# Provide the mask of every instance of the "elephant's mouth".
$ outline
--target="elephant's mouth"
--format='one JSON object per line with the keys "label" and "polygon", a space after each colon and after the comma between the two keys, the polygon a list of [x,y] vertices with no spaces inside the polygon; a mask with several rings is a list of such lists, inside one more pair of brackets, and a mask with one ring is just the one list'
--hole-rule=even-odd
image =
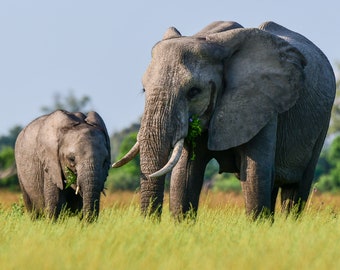
{"label": "elephant's mouth", "polygon": [[74,171],[67,166],[65,166],[65,167],[62,173],[63,173],[63,178],[65,189],[69,188],[70,187],[75,190],[75,194],[77,195],[79,194],[82,198],[83,196],[82,191],[80,188],[77,178],[77,173],[78,172]]}

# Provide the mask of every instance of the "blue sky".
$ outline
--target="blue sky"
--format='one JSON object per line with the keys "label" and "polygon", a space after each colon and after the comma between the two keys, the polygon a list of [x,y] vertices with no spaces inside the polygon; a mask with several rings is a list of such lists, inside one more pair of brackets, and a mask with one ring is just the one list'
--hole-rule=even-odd
{"label": "blue sky", "polygon": [[25,125],[42,114],[41,107],[53,104],[53,95],[58,92],[66,96],[72,88],[76,96],[89,95],[92,101],[91,107],[102,115],[110,133],[117,131],[139,120],[144,106],[144,97],[142,93],[141,78],[150,59],[151,48],[162,36],[168,27],[174,26],[184,35],[192,35],[213,21],[222,20],[236,21],[246,27],[256,27],[263,22],[271,20],[306,36],[324,51],[333,66],[340,60],[340,2],[331,0],[317,1],[312,0],[306,1],[293,0],[279,1],[260,0],[236,1],[201,0],[191,1],[176,0],[168,1],[150,1],[60,0],[56,1],[30,0],[19,0],[7,1],[0,1],[0,135],[6,135],[10,128],[16,125]]}

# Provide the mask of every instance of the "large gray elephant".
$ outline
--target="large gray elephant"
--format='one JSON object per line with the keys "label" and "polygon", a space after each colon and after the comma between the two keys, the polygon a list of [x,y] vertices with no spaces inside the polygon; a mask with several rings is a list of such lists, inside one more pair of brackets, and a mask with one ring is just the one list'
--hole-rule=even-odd
{"label": "large gray elephant", "polygon": [[63,208],[69,209],[73,212],[77,212],[83,209],[83,216],[86,220],[91,221],[97,218],[99,213],[100,195],[104,188],[104,183],[107,177],[110,164],[110,142],[106,127],[101,117],[95,112],[90,112],[86,115],[79,113],[70,113],[62,110],[58,110],[50,114],[42,116],[29,124],[18,136],[15,147],[15,156],[19,180],[23,195],[24,202],[27,210],[35,215],[45,214],[56,219]]}
{"label": "large gray elephant", "polygon": [[[280,187],[282,206],[289,212],[294,205],[301,211],[308,197],[317,161],[327,132],[335,91],[335,78],[331,65],[323,53],[308,39],[273,22],[266,22],[258,28],[244,28],[235,22],[214,22],[195,35],[187,37],[182,35],[174,28],[168,29],[162,40],[152,48],[152,60],[145,73],[143,79],[146,101],[137,143],[123,159],[115,163],[113,167],[121,166],[140,152],[141,176],[141,207],[144,212],[161,213],[163,199],[164,175],[172,170],[170,189],[170,209],[175,217],[181,217],[190,209],[197,211],[206,163],[214,158],[219,162],[220,172],[231,172],[236,174],[240,180],[245,199],[246,213],[255,218],[261,213],[274,213],[275,203]],[[192,144],[190,127],[193,120],[201,126],[202,132]]]}

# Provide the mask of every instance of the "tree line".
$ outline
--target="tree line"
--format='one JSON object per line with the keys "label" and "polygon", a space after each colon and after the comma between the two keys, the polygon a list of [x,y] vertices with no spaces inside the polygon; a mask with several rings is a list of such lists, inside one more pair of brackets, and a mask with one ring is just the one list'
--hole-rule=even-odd
{"label": "tree line", "polygon": [[[338,78],[336,97],[332,111],[331,121],[328,135],[317,165],[315,175],[315,188],[322,192],[340,192],[340,81]],[[16,173],[14,155],[14,147],[16,139],[22,128],[21,126],[14,126],[7,135],[0,136],[0,188],[8,188],[12,190],[19,190],[18,181]],[[139,156],[124,166],[110,171],[107,180],[106,186],[109,191],[126,190],[136,191],[139,187],[139,167],[140,163]],[[233,174],[218,174],[218,164],[214,159],[208,163],[205,175],[204,184],[209,189],[220,191],[226,191],[241,192],[240,183]],[[140,125],[135,123],[129,127],[115,133],[110,137],[111,141],[111,151],[112,161],[119,159],[134,145]],[[81,111],[86,112],[91,102],[90,97],[84,96],[77,98],[72,91],[70,91],[64,98],[60,93],[54,95],[54,104],[51,106],[45,106],[40,109],[44,113],[49,113],[57,109],[64,109],[72,112]],[[166,180],[166,188],[169,188],[169,176]]]}

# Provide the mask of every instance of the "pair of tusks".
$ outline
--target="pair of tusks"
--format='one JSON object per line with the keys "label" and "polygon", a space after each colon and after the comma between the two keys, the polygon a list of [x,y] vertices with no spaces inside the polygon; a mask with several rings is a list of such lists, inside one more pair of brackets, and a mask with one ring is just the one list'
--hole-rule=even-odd
{"label": "pair of tusks", "polygon": [[[172,170],[177,163],[182,153],[183,148],[184,144],[184,139],[180,139],[175,145],[170,158],[169,160],[163,168],[149,175],[149,177],[155,178],[166,174]],[[139,142],[137,141],[136,143],[124,157],[118,161],[114,163],[113,163],[112,167],[115,168],[121,167],[130,161],[139,153],[140,149]]]}

